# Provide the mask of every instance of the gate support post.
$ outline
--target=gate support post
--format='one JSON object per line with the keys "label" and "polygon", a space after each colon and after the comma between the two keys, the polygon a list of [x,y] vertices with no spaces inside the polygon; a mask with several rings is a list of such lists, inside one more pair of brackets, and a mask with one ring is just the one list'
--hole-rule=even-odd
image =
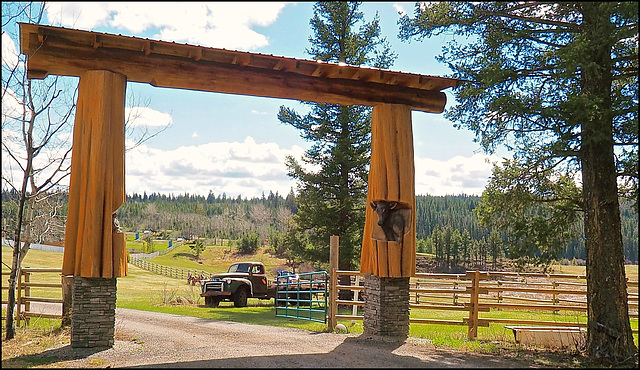
{"label": "gate support post", "polygon": [[116,217],[116,211],[125,201],[124,177],[125,171],[124,163],[125,153],[124,137],[126,76],[106,70],[85,71],[80,77],[76,113],[73,132],[73,150],[69,189],[68,213],[65,232],[65,246],[62,270],[63,276],[73,275],[74,279],[71,327],[71,347],[110,347],[114,344],[115,318],[116,278],[127,275],[127,261],[125,237],[120,230]]}
{"label": "gate support post", "polygon": [[336,302],[338,297],[337,290],[337,275],[336,273],[338,264],[339,242],[339,237],[334,235],[330,237],[330,301],[328,323],[329,328],[332,332],[336,325],[337,304]]}
{"label": "gate support post", "polygon": [[[363,324],[365,337],[377,340],[390,341],[402,341],[407,338],[409,330],[409,279],[415,274],[416,226],[415,215],[416,208],[414,155],[411,112],[410,106],[394,104],[380,104],[373,107],[371,129],[371,152],[366,214],[363,236],[361,260],[361,272],[365,274],[365,303]],[[377,201],[396,202],[405,218],[402,238],[389,240],[377,222],[377,217],[371,203]]]}

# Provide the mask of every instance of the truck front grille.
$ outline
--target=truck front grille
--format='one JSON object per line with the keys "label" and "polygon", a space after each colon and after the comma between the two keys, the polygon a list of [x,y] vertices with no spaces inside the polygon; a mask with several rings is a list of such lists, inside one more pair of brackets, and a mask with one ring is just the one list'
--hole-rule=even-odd
{"label": "truck front grille", "polygon": [[203,292],[210,291],[216,291],[220,292],[223,291],[223,282],[217,282],[214,281],[210,282],[206,282],[203,288]]}

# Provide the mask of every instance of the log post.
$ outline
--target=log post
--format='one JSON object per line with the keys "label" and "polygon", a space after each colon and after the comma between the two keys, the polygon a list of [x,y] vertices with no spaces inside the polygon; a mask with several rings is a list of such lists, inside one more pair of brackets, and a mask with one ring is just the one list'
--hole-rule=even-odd
{"label": "log post", "polygon": [[124,175],[124,119],[126,79],[124,75],[104,70],[91,70],[80,75],[77,106],[73,134],[73,149],[69,190],[68,213],[65,234],[65,244],[62,272],[63,276],[74,275],[71,329],[71,347],[110,347],[114,345],[116,278],[127,275],[127,261],[124,235],[119,229],[114,213],[125,202]]}
{"label": "log post", "polygon": [[381,277],[412,277],[415,272],[415,255],[416,245],[415,222],[415,174],[411,112],[411,108],[405,105],[381,104],[373,107],[371,133],[371,154],[368,184],[367,203],[381,200],[398,202],[400,206],[410,210],[409,227],[400,246],[396,241],[386,241],[378,235],[385,235],[377,224],[377,217],[373,209],[367,204],[361,256],[361,273],[369,273]]}
{"label": "log post", "polygon": [[338,265],[339,249],[339,237],[334,235],[330,237],[330,299],[328,325],[331,331],[333,331],[336,325],[337,304],[336,302],[338,297],[337,290],[337,273],[336,273]]}
{"label": "log post", "polygon": [[[409,330],[409,280],[415,273],[415,252],[416,248],[415,219],[416,200],[415,193],[415,175],[411,113],[411,108],[405,105],[389,104],[374,105],[372,112],[370,169],[368,183],[367,204],[361,254],[361,272],[365,274],[365,304],[363,324],[365,336],[374,339],[401,341],[407,337]],[[406,226],[403,231],[402,242],[388,240],[385,234],[377,222],[377,216],[370,204],[377,201],[397,202]]]}

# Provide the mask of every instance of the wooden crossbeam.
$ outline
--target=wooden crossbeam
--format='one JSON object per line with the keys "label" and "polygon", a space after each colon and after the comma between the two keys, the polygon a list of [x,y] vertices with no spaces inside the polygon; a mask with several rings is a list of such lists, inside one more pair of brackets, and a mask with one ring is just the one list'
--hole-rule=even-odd
{"label": "wooden crossbeam", "polygon": [[[21,23],[21,52],[28,56],[28,77],[40,79],[50,75],[78,76],[87,70],[106,70],[125,75],[128,81],[149,83],[155,86],[246,95],[269,97],[337,104],[375,105],[385,103],[406,105],[415,110],[438,113],[442,113],[447,99],[441,89],[457,86],[458,81],[453,79],[326,63],[319,64],[315,61],[204,47],[101,33]],[[428,89],[422,88],[419,80],[425,81],[421,85],[429,85]]]}

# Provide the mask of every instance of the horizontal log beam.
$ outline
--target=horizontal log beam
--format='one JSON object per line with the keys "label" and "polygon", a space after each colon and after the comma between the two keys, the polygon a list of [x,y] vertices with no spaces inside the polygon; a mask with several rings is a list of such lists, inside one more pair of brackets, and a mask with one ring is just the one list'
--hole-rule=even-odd
{"label": "horizontal log beam", "polygon": [[[123,44],[130,44],[140,39],[111,35],[93,36],[87,43],[82,37],[87,31],[45,28],[21,23],[21,51],[28,56],[28,77],[38,79],[51,75],[78,76],[89,70],[106,70],[125,75],[128,81],[146,83],[160,87],[298,100],[332,104],[355,105],[400,104],[408,106],[415,110],[436,113],[443,112],[446,102],[446,95],[440,91],[385,83],[383,78],[377,82],[351,78],[354,67],[345,67],[345,73],[335,73],[337,65],[317,64],[318,70],[323,72],[325,65],[331,73],[308,73],[308,68],[313,64],[305,61],[294,71],[288,60],[278,64],[280,58],[256,54],[240,53],[227,63],[208,56],[215,53],[207,48],[196,48],[191,46],[183,51],[184,45],[175,45],[175,52],[171,43],[149,41],[141,42],[139,46],[115,47],[113,38],[121,37]],[[393,72],[399,76],[392,81],[397,82],[405,74]],[[214,50],[220,55],[231,52]],[[267,68],[269,58],[274,62]]]}

